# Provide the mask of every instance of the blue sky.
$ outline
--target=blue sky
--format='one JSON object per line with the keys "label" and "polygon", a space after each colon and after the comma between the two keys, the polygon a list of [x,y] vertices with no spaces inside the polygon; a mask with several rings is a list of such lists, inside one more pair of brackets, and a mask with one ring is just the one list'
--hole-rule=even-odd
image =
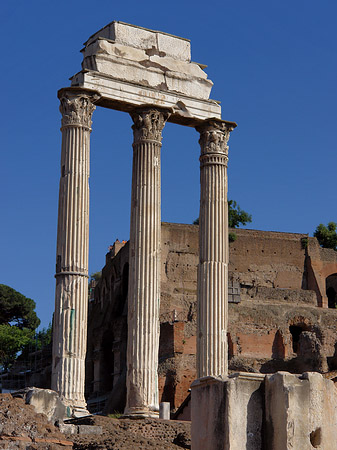
{"label": "blue sky", "polygon": [[[317,2],[309,0],[215,1],[130,1],[126,2],[77,0],[48,2],[40,0],[3,0],[0,7],[1,67],[1,166],[0,283],[7,284],[36,301],[38,314],[44,327],[48,325],[54,308],[54,283],[59,168],[61,141],[59,103],[56,90],[70,85],[68,78],[80,70],[82,57],[79,51],[89,36],[114,19],[191,39],[193,60],[208,65],[206,72],[214,83],[211,98],[221,101],[223,119],[238,122],[238,127],[230,137],[229,196],[254,217],[250,228],[312,234],[317,224],[337,221],[335,184],[337,165],[336,139],[337,75],[337,4],[334,0]],[[109,244],[129,237],[129,222],[132,148],[131,120],[127,114],[99,108],[94,112],[91,145],[90,273],[97,271],[103,266]],[[193,129],[167,124],[164,131],[162,154],[162,221],[190,223],[198,216],[199,190],[198,133]]]}

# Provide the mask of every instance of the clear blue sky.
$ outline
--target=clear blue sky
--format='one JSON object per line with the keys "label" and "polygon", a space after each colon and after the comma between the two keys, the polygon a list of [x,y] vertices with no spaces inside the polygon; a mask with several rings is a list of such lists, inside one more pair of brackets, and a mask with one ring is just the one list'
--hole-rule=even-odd
{"label": "clear blue sky", "polygon": [[[337,4],[335,0],[317,2],[312,0],[258,1],[144,1],[82,1],[2,0],[0,9],[1,61],[1,168],[0,283],[7,284],[36,301],[38,314],[44,327],[48,325],[54,308],[54,283],[59,169],[61,141],[59,103],[56,90],[70,85],[68,78],[80,70],[82,57],[79,51],[89,36],[114,19],[191,39],[193,60],[208,65],[206,72],[214,83],[211,98],[222,101],[222,118],[239,123],[230,139],[229,196],[254,217],[250,228],[307,233],[311,234],[320,222],[337,221],[336,202],[337,58]],[[91,150],[90,273],[101,270],[109,244],[129,237],[129,226],[132,144],[131,120],[127,114],[98,108],[94,114]],[[196,130],[169,124],[165,127],[162,154],[162,221],[190,223],[198,216],[199,189],[198,136]]]}

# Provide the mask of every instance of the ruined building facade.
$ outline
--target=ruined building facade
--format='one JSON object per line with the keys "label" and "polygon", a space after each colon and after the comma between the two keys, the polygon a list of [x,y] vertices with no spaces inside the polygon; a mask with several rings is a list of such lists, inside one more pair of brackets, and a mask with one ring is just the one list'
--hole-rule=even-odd
{"label": "ruined building facade", "polygon": [[[258,231],[254,230],[234,230],[238,238],[230,244],[229,285],[229,320],[228,333],[229,371],[273,373],[280,370],[298,373],[311,370],[324,373],[333,378],[337,363],[337,308],[337,251],[321,248],[316,239],[303,234]],[[159,401],[169,401],[173,410],[177,409],[187,396],[190,385],[196,378],[196,310],[198,250],[199,241],[197,225],[162,223],[161,240],[160,333],[158,378],[159,388]],[[88,342],[85,391],[89,409],[93,411],[123,411],[126,391],[127,308],[129,265],[129,244],[116,242],[107,255],[101,278],[91,293],[89,303],[88,332]]]}

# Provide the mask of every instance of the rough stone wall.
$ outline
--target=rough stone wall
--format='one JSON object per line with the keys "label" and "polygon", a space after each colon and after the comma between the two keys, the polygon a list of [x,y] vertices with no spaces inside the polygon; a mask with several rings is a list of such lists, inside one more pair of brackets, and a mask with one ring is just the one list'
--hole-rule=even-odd
{"label": "rough stone wall", "polygon": [[239,304],[229,304],[229,342],[230,370],[257,371],[268,373],[283,370],[296,373],[312,370],[323,372],[336,369],[336,337],[337,311],[304,304],[300,305],[291,303],[291,294],[289,300],[282,303],[274,300],[270,301],[266,298],[258,301],[254,298],[249,301],[243,301]]}
{"label": "rough stone wall", "polygon": [[[315,251],[315,259],[320,262],[323,274],[325,265],[337,260],[337,251],[325,256],[314,239],[302,234],[267,232],[252,230],[235,230],[238,239],[230,245],[230,257],[229,278],[240,288],[237,303],[229,303],[229,321],[228,334],[230,371],[262,372],[267,373],[282,370],[298,373],[308,370],[324,372],[337,369],[337,309],[319,308],[319,292],[310,285],[310,277],[313,273],[310,263],[311,246]],[[173,409],[177,408],[186,397],[191,383],[196,377],[195,364],[196,340],[196,304],[198,249],[198,226],[162,223],[160,337],[158,378],[160,401],[169,401]],[[125,392],[126,316],[128,245],[126,244],[114,257],[109,253],[95,292],[95,300],[90,302],[89,315],[86,394],[93,400],[103,398],[107,411],[122,410]],[[315,275],[321,285],[326,283],[316,270]],[[319,260],[321,254],[325,260]]]}
{"label": "rough stone wall", "polygon": [[326,278],[335,275],[335,285],[337,276],[337,252],[332,249],[321,248],[315,238],[309,238],[306,249],[307,255],[306,265],[308,276],[308,289],[311,289],[315,291],[317,296],[319,306],[328,307],[327,289]]}
{"label": "rough stone wall", "polygon": [[196,277],[198,261],[198,252],[199,244],[198,227],[193,225],[162,223],[162,238],[161,261],[162,268],[161,273],[161,302],[160,311],[162,315],[175,309],[178,313],[182,313],[187,318],[188,313],[192,311],[192,305],[196,300],[197,281]]}
{"label": "rough stone wall", "polygon": [[86,380],[85,393],[90,402],[89,407],[94,411],[101,411],[105,404],[111,411],[123,409],[125,401],[126,348],[127,342],[127,302],[128,280],[128,243],[116,254],[113,248],[106,256],[106,264],[102,270],[102,275],[95,289],[94,298],[89,301],[88,324],[88,342],[86,364]]}
{"label": "rough stone wall", "polygon": [[234,231],[237,236],[237,240],[230,245],[230,259],[229,272],[232,276],[234,280],[245,286],[265,286],[275,288],[300,289],[305,287],[305,249],[303,248],[302,239],[308,236],[304,234],[300,234],[238,229]]}

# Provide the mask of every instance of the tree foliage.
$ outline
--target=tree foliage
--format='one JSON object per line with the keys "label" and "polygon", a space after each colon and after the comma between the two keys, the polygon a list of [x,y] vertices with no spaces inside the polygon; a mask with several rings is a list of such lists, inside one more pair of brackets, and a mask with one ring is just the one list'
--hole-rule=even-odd
{"label": "tree foliage", "polygon": [[21,329],[27,328],[31,330],[35,330],[39,326],[40,322],[34,310],[36,305],[34,301],[26,297],[12,288],[6,285],[0,284],[0,324],[8,324],[13,325]]}
{"label": "tree foliage", "polygon": [[13,363],[18,353],[31,342],[34,336],[34,330],[39,326],[40,321],[35,312],[35,302],[8,286],[0,284],[0,366],[6,369]]}
{"label": "tree foliage", "polygon": [[240,226],[241,225],[245,226],[247,223],[251,223],[252,221],[252,216],[240,208],[240,206],[233,200],[228,200],[228,226],[231,228],[236,228]]}
{"label": "tree foliage", "polygon": [[51,344],[52,342],[52,327],[51,322],[46,329],[44,328],[36,333],[33,333],[31,339],[21,348],[21,352],[17,359],[19,360],[28,361],[30,358],[31,353],[41,349]]}
{"label": "tree foliage", "polygon": [[34,336],[34,331],[26,328],[21,329],[16,326],[12,326],[8,324],[0,324],[0,366],[6,369],[13,363],[16,358],[17,354],[26,346],[31,342]]}
{"label": "tree foliage", "polygon": [[37,344],[37,348],[40,349],[43,347],[48,345],[51,344],[52,340],[52,326],[50,322],[48,326],[49,327],[43,329],[37,333],[35,339]]}
{"label": "tree foliage", "polygon": [[329,222],[327,226],[323,224],[319,224],[316,229],[314,233],[314,237],[316,237],[320,245],[325,248],[330,248],[336,250],[337,250],[337,223],[333,222]]}

